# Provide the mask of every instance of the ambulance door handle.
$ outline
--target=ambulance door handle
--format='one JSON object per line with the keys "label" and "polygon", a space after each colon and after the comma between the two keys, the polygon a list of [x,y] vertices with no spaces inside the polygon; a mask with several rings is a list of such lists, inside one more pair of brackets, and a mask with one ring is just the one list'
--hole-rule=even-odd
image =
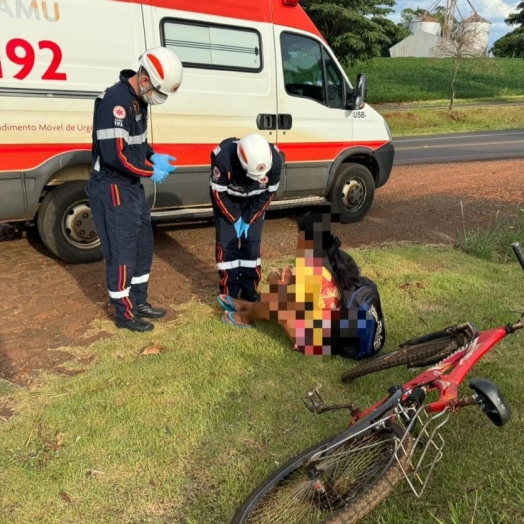
{"label": "ambulance door handle", "polygon": [[279,114],[278,117],[278,128],[282,130],[288,130],[292,128],[292,115],[288,114]]}
{"label": "ambulance door handle", "polygon": [[257,125],[258,129],[265,130],[276,130],[277,126],[277,118],[275,114],[259,114],[257,117]]}

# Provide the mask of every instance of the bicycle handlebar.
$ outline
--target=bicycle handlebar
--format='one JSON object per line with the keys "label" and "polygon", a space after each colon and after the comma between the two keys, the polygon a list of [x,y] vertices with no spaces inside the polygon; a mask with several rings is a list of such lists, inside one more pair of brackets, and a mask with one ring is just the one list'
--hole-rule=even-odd
{"label": "bicycle handlebar", "polygon": [[511,245],[520,264],[523,270],[524,270],[524,252],[519,242],[516,242],[512,244]]}

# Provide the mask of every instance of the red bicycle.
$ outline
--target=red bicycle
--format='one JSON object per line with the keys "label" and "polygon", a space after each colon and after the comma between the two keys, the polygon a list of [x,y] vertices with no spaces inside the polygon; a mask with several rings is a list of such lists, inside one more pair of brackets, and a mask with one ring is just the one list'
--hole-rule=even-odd
{"label": "red bicycle", "polygon": [[[351,415],[349,427],[338,435],[315,445],[294,458],[259,485],[234,515],[232,524],[348,524],[355,523],[374,509],[402,479],[406,479],[417,497],[422,495],[435,466],[442,457],[444,442],[440,431],[451,415],[466,406],[477,405],[496,426],[504,426],[511,418],[511,409],[496,385],[484,379],[470,378],[469,385],[474,394],[466,398],[460,398],[458,388],[472,367],[505,337],[524,327],[524,312],[517,323],[480,332],[472,323],[461,324],[405,342],[396,350],[349,370],[342,375],[342,380],[348,382],[360,376],[400,365],[412,367],[433,366],[405,384],[390,388],[388,396],[363,411],[350,404],[326,406],[317,389],[302,399],[309,410],[318,413],[349,408]],[[517,242],[511,246],[524,270],[524,252]],[[435,400],[429,402],[426,397],[433,393]]]}

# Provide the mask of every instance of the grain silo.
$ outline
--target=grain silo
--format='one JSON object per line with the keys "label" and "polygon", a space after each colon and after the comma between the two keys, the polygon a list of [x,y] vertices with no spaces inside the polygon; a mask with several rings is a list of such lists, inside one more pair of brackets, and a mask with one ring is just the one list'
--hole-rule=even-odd
{"label": "grain silo", "polygon": [[457,38],[462,38],[466,44],[469,54],[473,56],[485,56],[487,52],[489,39],[491,22],[485,19],[475,12],[472,16],[464,19],[460,22],[457,32]]}
{"label": "grain silo", "polygon": [[427,13],[422,16],[412,21],[409,25],[409,29],[414,35],[417,31],[421,31],[438,36],[440,36],[441,32],[441,25],[437,20]]}

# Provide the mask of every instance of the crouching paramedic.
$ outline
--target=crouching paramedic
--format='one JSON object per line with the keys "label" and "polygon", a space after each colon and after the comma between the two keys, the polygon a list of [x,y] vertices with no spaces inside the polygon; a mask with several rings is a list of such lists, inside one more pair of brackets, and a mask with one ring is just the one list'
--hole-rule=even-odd
{"label": "crouching paramedic", "polygon": [[258,288],[261,277],[261,254],[260,249],[265,212],[276,193],[279,185],[282,163],[278,148],[270,143],[260,134],[249,134],[240,139],[230,138],[221,142],[211,154],[210,192],[214,211],[216,231],[216,260],[220,281],[220,293],[235,298],[240,298],[255,303],[259,299]]}
{"label": "crouching paramedic", "polygon": [[165,309],[152,307],[147,301],[148,281],[153,258],[153,236],[150,210],[141,181],[147,179],[160,184],[176,169],[171,163],[175,158],[168,155],[155,153],[147,141],[148,105],[162,104],[170,94],[178,91],[183,75],[182,64],[174,51],[161,47],[146,51],[139,59],[139,71],[123,70],[120,74],[120,81],[96,98],[94,112],[93,135],[93,168],[86,190],[106,263],[108,294],[116,310],[116,326],[134,331],[150,331],[154,326],[143,318],[162,318],[166,313]]}

